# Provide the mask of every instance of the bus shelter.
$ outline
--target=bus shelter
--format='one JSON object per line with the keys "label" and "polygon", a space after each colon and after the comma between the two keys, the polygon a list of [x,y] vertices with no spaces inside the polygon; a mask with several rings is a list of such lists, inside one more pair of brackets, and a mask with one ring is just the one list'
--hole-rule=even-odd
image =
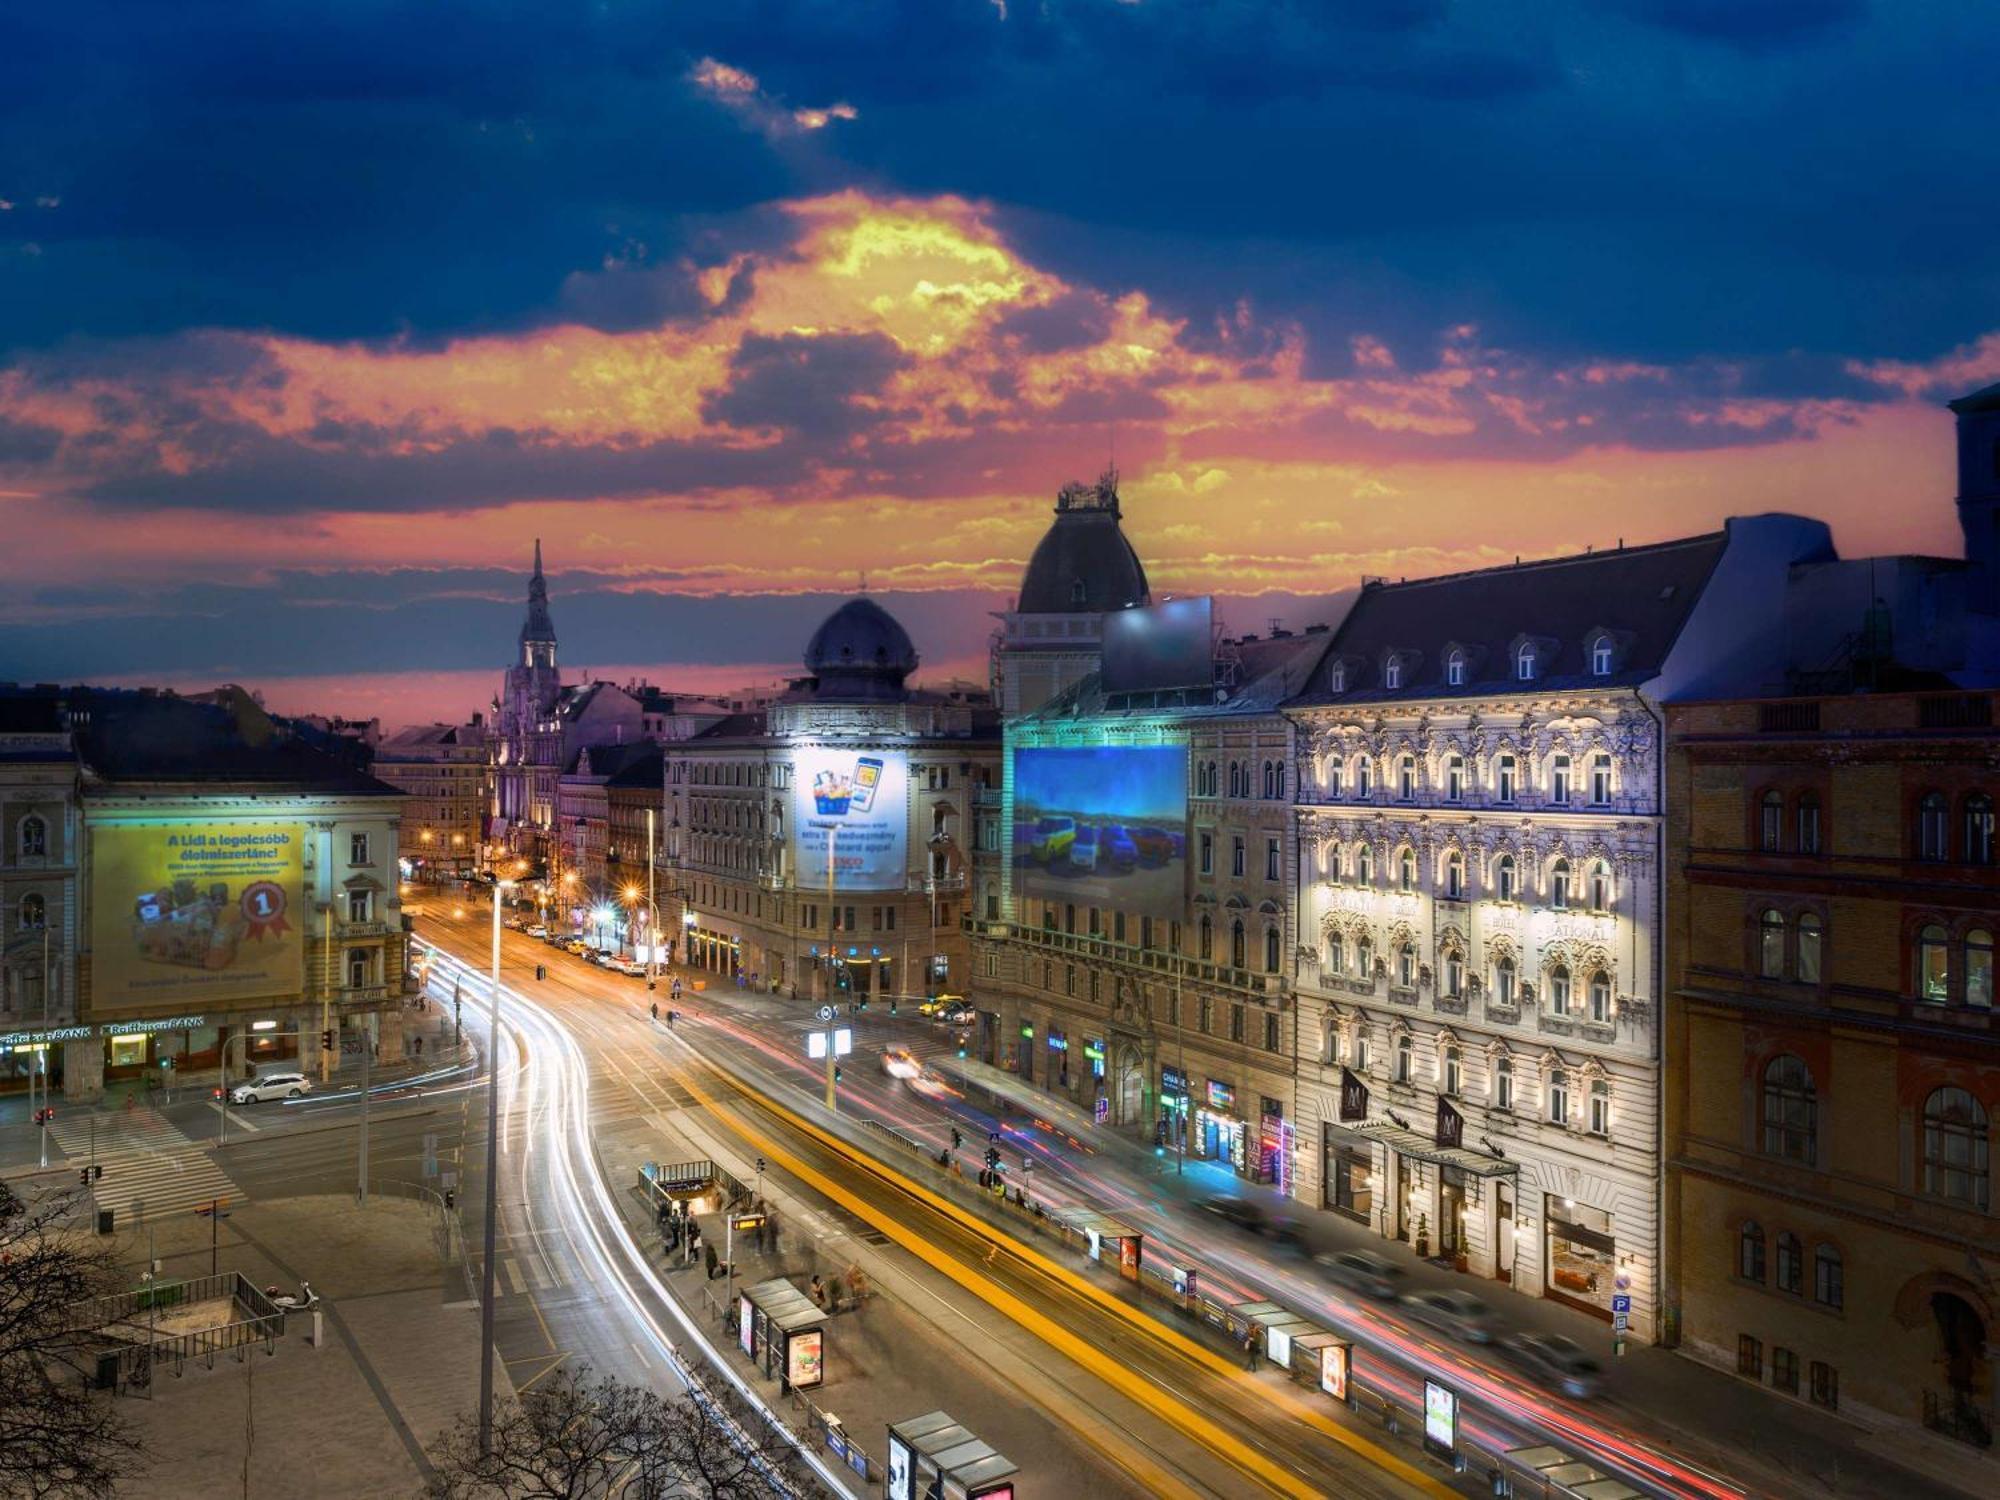
{"label": "bus shelter", "polygon": [[774,1278],[743,1289],[738,1296],[738,1343],[767,1376],[780,1379],[789,1389],[811,1389],[824,1381],[824,1311],[785,1278]]}
{"label": "bus shelter", "polygon": [[1087,1212],[1064,1214],[1062,1222],[1085,1237],[1091,1260],[1115,1264],[1122,1278],[1137,1282],[1140,1278],[1144,1238],[1140,1232],[1123,1222],[1104,1215]]}
{"label": "bus shelter", "polygon": [[1298,1338],[1326,1333],[1321,1327],[1274,1303],[1268,1302],[1237,1304],[1232,1310],[1235,1322],[1246,1327],[1256,1327],[1263,1332],[1265,1355],[1273,1364],[1291,1373],[1294,1369],[1295,1342]]}
{"label": "bus shelter", "polygon": [[1294,1373],[1337,1401],[1348,1402],[1352,1354],[1352,1343],[1332,1333],[1316,1330],[1292,1337]]}
{"label": "bus shelter", "polygon": [[888,1426],[886,1500],[1014,1500],[1017,1467],[942,1410]]}
{"label": "bus shelter", "polygon": [[1517,1496],[1537,1495],[1549,1500],[1641,1500],[1643,1492],[1553,1446],[1545,1445],[1509,1451],[1503,1456],[1513,1494]]}

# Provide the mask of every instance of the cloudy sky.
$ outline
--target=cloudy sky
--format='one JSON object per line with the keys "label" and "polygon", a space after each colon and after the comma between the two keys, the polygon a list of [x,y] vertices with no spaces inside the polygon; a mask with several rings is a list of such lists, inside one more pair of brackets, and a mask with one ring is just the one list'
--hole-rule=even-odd
{"label": "cloudy sky", "polygon": [[340,5],[72,2],[0,14],[0,678],[252,683],[281,705],[429,718],[477,707],[511,652],[532,538],[544,538],[565,665],[707,688],[786,672],[814,621],[861,582],[909,624],[932,673],[972,672],[1059,486],[1118,460],[1130,531],[1159,590],[1218,592],[1235,628],[1308,623],[1362,574],[1407,575],[1713,528],[1728,514],[1784,507],[1827,517],[1845,551],[1956,550],[1947,397],[2000,377],[2000,138],[1990,116],[2000,25],[1990,8],[1931,0],[1522,0],[1490,6],[1441,0],[598,0],[344,0]]}

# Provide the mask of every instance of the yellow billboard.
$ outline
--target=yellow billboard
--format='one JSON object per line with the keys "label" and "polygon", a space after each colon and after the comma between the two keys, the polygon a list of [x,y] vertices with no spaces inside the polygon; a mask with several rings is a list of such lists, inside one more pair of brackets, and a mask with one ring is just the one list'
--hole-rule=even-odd
{"label": "yellow billboard", "polygon": [[193,819],[141,826],[107,825],[94,828],[91,844],[92,1007],[200,1005],[297,993],[302,985],[304,950],[303,874],[306,830],[300,825]]}

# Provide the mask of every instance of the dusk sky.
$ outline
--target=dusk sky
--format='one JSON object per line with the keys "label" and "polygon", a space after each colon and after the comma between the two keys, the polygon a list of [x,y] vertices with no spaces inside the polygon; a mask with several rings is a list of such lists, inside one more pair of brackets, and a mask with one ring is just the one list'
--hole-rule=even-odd
{"label": "dusk sky", "polygon": [[0,678],[254,685],[280,707],[430,719],[480,708],[512,654],[533,538],[543,538],[564,667],[710,689],[790,673],[812,624],[860,581],[908,625],[932,675],[983,673],[984,642],[1065,480],[1093,478],[1115,448],[1129,530],[1158,592],[1216,592],[1234,630],[1309,623],[1364,574],[1412,575],[1715,528],[1729,514],[1790,508],[1831,520],[1843,551],[1957,551],[1948,397],[2000,378],[1996,12],[1927,0],[1322,1],[1292,5],[1099,0],[606,0],[602,3],[78,4],[0,13]]}

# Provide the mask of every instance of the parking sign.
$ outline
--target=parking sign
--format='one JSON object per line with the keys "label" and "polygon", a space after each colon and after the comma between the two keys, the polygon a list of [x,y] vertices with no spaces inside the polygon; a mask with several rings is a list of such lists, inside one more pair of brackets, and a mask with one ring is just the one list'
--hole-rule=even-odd
{"label": "parking sign", "polygon": [[1615,1294],[1612,1299],[1612,1311],[1618,1315],[1630,1314],[1631,1306],[1631,1298],[1629,1294]]}

